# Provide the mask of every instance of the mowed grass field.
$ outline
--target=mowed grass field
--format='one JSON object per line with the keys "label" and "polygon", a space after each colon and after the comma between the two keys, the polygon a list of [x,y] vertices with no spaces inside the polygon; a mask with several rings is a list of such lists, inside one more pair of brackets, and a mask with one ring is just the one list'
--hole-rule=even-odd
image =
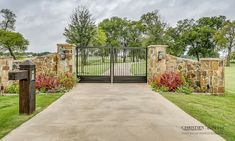
{"label": "mowed grass field", "polygon": [[146,60],[141,60],[140,62],[136,62],[132,63],[131,68],[131,70],[130,70],[132,74],[132,75],[137,76],[146,76]]}
{"label": "mowed grass field", "polygon": [[44,109],[49,105],[63,95],[61,94],[37,94],[36,97],[36,111],[34,114],[30,115],[20,115],[18,109],[19,111],[19,97],[17,96],[0,96],[0,139],[12,130],[14,129]]}
{"label": "mowed grass field", "polygon": [[[82,76],[98,76],[107,75],[106,72],[109,71],[110,67],[110,59],[107,55],[104,59],[104,61],[102,61],[102,58],[97,56],[96,57],[92,56],[93,57],[88,57],[87,64],[83,66],[81,64],[81,60],[79,60],[78,69],[78,74]],[[146,74],[146,60],[142,60],[134,62],[133,62],[131,57],[127,57],[125,63],[123,57],[118,56],[117,58],[117,62],[115,62],[115,64],[128,63],[132,64],[131,65],[131,70],[130,70],[133,76],[145,76]],[[122,69],[128,69],[124,67],[126,66],[124,64]]]}
{"label": "mowed grass field", "polygon": [[232,64],[231,67],[226,67],[225,70],[225,82],[226,92],[224,96],[197,95],[191,94],[192,95],[174,94],[162,94],[163,96],[175,104],[186,112],[191,115],[198,120],[214,131],[225,139],[229,141],[235,141],[235,64]]}

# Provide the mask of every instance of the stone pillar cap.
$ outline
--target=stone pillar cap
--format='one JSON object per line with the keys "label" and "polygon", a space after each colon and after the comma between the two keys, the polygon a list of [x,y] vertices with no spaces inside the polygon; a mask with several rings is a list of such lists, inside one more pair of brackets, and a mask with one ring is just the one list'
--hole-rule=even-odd
{"label": "stone pillar cap", "polygon": [[216,58],[200,58],[200,61],[219,61],[224,59]]}
{"label": "stone pillar cap", "polygon": [[161,47],[167,48],[169,46],[167,45],[149,45],[148,48],[152,48]]}

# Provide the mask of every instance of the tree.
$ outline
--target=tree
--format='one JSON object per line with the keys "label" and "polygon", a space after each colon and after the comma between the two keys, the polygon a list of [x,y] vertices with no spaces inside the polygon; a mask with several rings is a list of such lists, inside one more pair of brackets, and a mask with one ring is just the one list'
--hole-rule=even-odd
{"label": "tree", "polygon": [[215,32],[214,30],[208,27],[202,26],[204,27],[194,26],[192,29],[184,33],[183,38],[182,36],[183,43],[184,41],[189,49],[188,51],[188,55],[193,56],[195,56],[197,59],[199,61],[201,57],[217,57],[218,55],[216,51],[215,52],[215,47],[216,47],[213,40],[212,39]]}
{"label": "tree", "polygon": [[179,57],[183,55],[186,50],[187,45],[186,42],[183,41],[183,37],[184,33],[192,29],[192,28],[195,23],[196,22],[192,19],[186,19],[177,22],[177,26],[175,27],[168,27],[165,33],[164,39],[167,45],[168,45],[167,52],[172,55],[179,56]]}
{"label": "tree", "polygon": [[[100,28],[96,28],[96,31],[94,36],[92,40],[92,42],[93,46],[104,47],[106,43],[107,39],[105,32]],[[101,48],[98,53],[100,54],[102,58],[102,62],[106,61],[105,60],[104,58],[106,51],[104,48]]]}
{"label": "tree", "polygon": [[164,32],[166,25],[164,22],[162,22],[158,11],[156,9],[155,11],[149,12],[141,16],[140,22],[143,24],[144,28],[144,33],[145,37],[146,37],[144,42],[144,46],[147,46],[153,44],[164,44]]}
{"label": "tree", "polygon": [[105,46],[107,39],[105,32],[100,28],[96,28],[95,35],[93,37],[92,42],[93,46],[99,46],[100,47]]}
{"label": "tree", "polygon": [[0,27],[2,30],[9,31],[14,31],[15,28],[16,16],[11,10],[7,9],[2,9],[0,12],[2,15],[3,13],[2,18],[3,16],[3,21],[0,22]]}
{"label": "tree", "polygon": [[88,46],[90,44],[95,33],[95,23],[92,17],[92,16],[87,8],[82,6],[80,6],[76,8],[74,12],[71,16],[70,18],[70,22],[71,22],[65,30],[64,36],[66,37],[66,42],[77,45],[77,46],[81,47],[81,54],[82,60],[81,64],[82,72],[84,72],[84,65],[88,64],[87,63],[87,60],[88,52],[86,49],[82,49]]}
{"label": "tree", "polygon": [[[126,46],[133,47],[142,47],[142,43],[143,39],[144,28],[143,24],[139,21],[129,21],[128,26],[126,30],[127,30],[127,36],[126,34],[127,39],[126,42]],[[142,58],[142,60],[145,56],[145,52],[141,51],[141,52],[136,53],[136,51],[132,49],[130,49],[129,52],[129,57],[132,57],[132,61],[134,62],[137,61]],[[126,54],[123,59],[126,59]]]}
{"label": "tree", "polygon": [[232,22],[228,21],[227,21],[224,27],[216,33],[215,37],[215,41],[216,40],[218,45],[223,49],[226,49],[227,51],[227,61],[226,65],[229,66],[230,66],[231,55],[232,49],[235,45],[235,21]]}
{"label": "tree", "polygon": [[235,52],[234,50],[231,54],[230,59],[234,61],[235,59]]}
{"label": "tree", "polygon": [[187,29],[182,32],[182,35],[180,39],[180,41],[184,43],[185,44],[183,44],[186,49],[188,49],[188,55],[193,56],[195,56],[197,59],[198,60],[202,57],[217,57],[219,56],[217,46],[218,46],[214,38],[214,33],[215,35],[216,31],[222,28],[226,18],[227,17],[221,16],[217,17],[203,17],[199,19],[194,23],[192,25],[188,24],[187,24],[181,27]]}
{"label": "tree", "polygon": [[[105,32],[107,39],[107,45],[113,47],[117,47],[124,46],[124,47],[128,46],[128,40],[127,36],[128,32],[128,25],[129,21],[128,20],[117,17],[111,17],[113,18],[103,20],[103,21],[99,23],[99,27]],[[116,48],[114,48],[114,61],[117,62],[117,55],[118,53]],[[125,58],[124,56],[124,60],[125,62]]]}
{"label": "tree", "polygon": [[13,58],[15,61],[16,59],[16,58],[14,54],[14,51],[24,51],[26,50],[28,45],[29,45],[29,42],[19,33],[12,32],[8,31],[0,30],[0,49],[3,50],[8,50],[10,54]]}

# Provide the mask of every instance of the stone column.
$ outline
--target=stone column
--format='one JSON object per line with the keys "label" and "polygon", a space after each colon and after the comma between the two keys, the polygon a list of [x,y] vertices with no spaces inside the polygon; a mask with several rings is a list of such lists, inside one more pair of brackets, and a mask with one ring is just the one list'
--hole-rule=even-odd
{"label": "stone column", "polygon": [[220,95],[224,94],[225,89],[224,72],[224,60],[222,60],[218,58],[202,58],[204,59],[200,59],[201,69],[200,85],[201,87],[202,92],[210,93],[218,95]]}
{"label": "stone column", "polygon": [[1,86],[5,87],[7,86],[9,82],[8,79],[8,73],[11,69],[12,71],[12,65],[14,60],[12,59],[14,58],[8,57],[3,57],[5,58],[0,58],[0,88]]}
{"label": "stone column", "polygon": [[75,48],[77,48],[73,45],[69,44],[57,44],[57,51],[58,57],[57,70],[59,73],[62,72],[68,72],[75,73]]}
{"label": "stone column", "polygon": [[148,73],[148,78],[153,77],[151,76],[159,75],[166,71],[166,50],[167,46],[165,45],[152,45],[148,46],[148,66],[147,64],[148,68],[148,72],[147,75]]}

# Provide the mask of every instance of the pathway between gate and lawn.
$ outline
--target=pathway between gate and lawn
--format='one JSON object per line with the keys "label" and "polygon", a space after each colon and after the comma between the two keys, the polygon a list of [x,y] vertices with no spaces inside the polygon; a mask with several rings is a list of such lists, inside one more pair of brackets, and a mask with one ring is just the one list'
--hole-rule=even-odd
{"label": "pathway between gate and lawn", "polygon": [[42,112],[13,131],[4,138],[3,141],[76,141],[74,140],[81,141],[222,141],[222,138],[204,127],[204,125],[197,121],[160,95],[154,92],[145,84],[78,84],[72,91],[66,94]]}

